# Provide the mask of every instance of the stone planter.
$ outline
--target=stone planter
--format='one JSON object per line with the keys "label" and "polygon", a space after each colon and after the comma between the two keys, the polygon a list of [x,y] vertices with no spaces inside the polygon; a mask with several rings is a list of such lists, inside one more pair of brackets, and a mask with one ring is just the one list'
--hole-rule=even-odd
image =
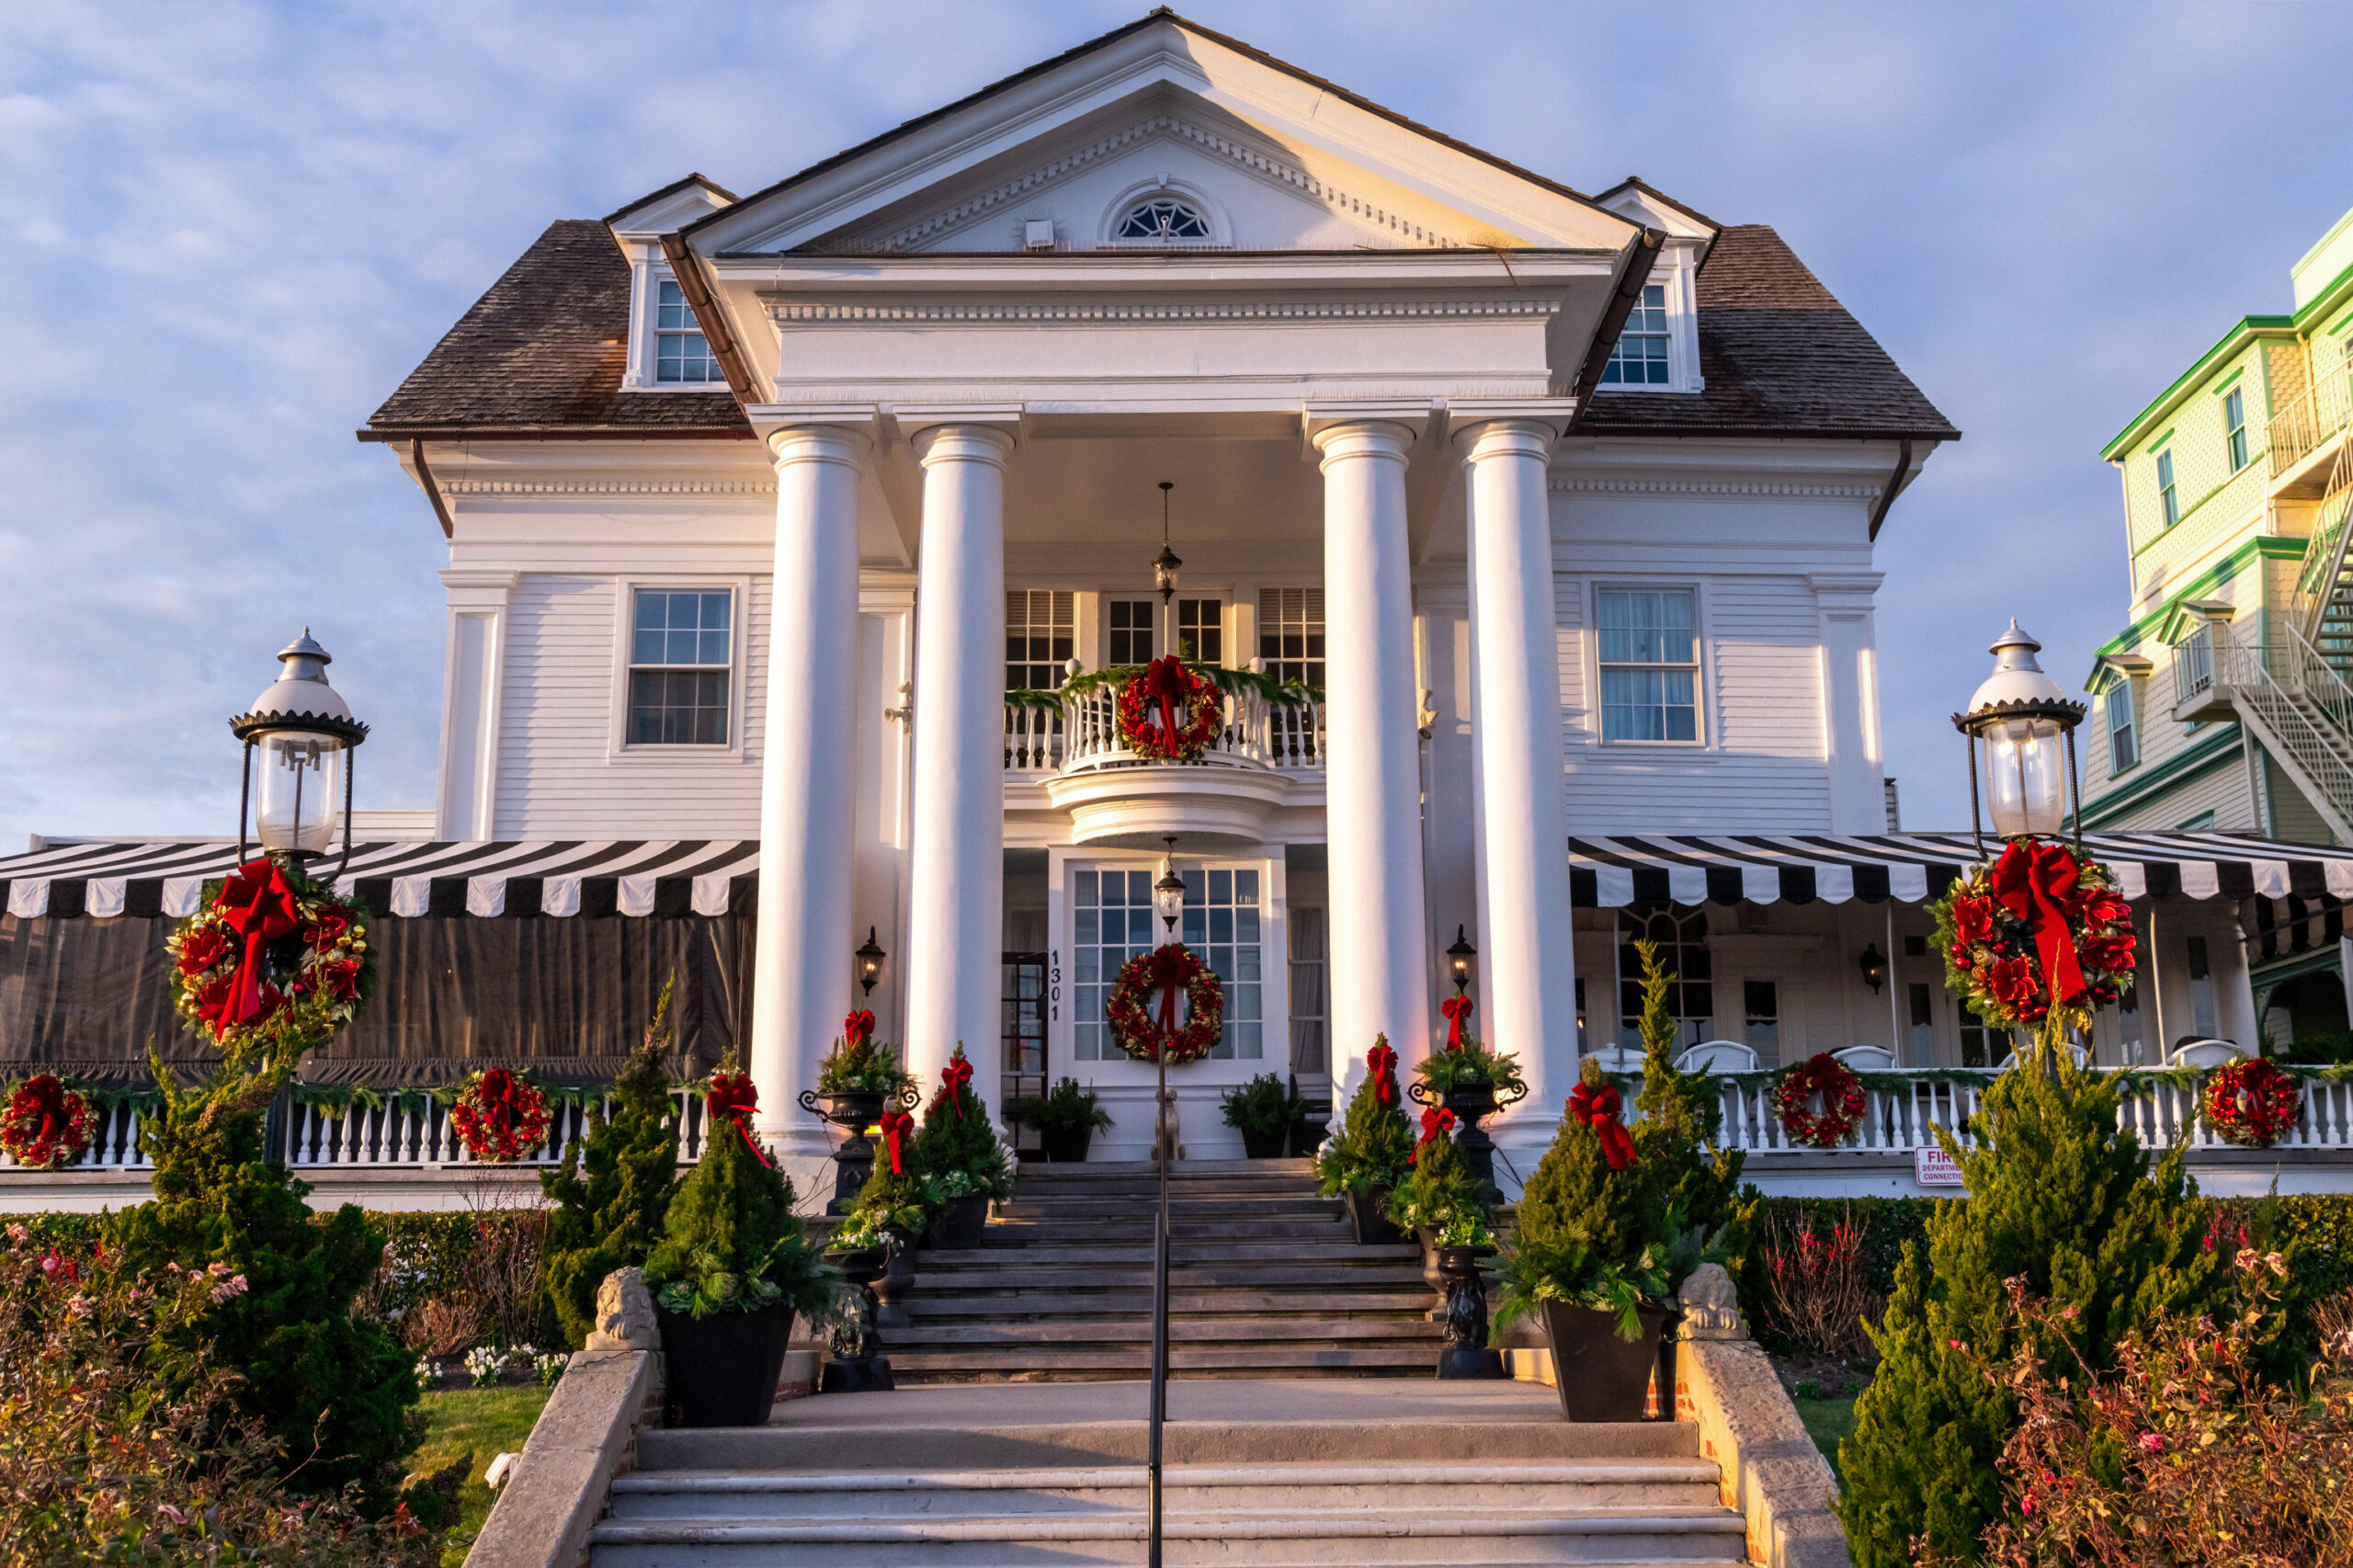
{"label": "stone planter", "polygon": [[1040,1130],[1040,1142],[1047,1162],[1056,1164],[1078,1164],[1086,1161],[1094,1129],[1089,1125],[1082,1124],[1074,1129]]}
{"label": "stone planter", "polygon": [[1398,1244],[1407,1240],[1406,1233],[1387,1218],[1385,1210],[1386,1190],[1376,1189],[1365,1191],[1350,1190],[1344,1195],[1358,1245]]}
{"label": "stone planter", "polygon": [[665,1419],[669,1425],[691,1427],[757,1426],[768,1420],[795,1315],[789,1305],[780,1301],[755,1312],[718,1312],[701,1319],[654,1309],[664,1351]]}
{"label": "stone planter", "polygon": [[1571,1422],[1629,1422],[1643,1420],[1652,1378],[1660,1367],[1660,1339],[1666,1314],[1663,1308],[1639,1308],[1641,1333],[1631,1342],[1617,1335],[1618,1314],[1557,1301],[1543,1304],[1543,1321],[1553,1358],[1557,1388],[1564,1417]]}
{"label": "stone planter", "polygon": [[1287,1126],[1267,1131],[1256,1131],[1247,1129],[1240,1129],[1245,1157],[1252,1159],[1269,1159],[1286,1157],[1290,1131]]}
{"label": "stone planter", "polygon": [[970,1195],[950,1199],[945,1209],[935,1219],[925,1241],[926,1248],[938,1250],[970,1250],[981,1246],[991,1201],[985,1195]]}

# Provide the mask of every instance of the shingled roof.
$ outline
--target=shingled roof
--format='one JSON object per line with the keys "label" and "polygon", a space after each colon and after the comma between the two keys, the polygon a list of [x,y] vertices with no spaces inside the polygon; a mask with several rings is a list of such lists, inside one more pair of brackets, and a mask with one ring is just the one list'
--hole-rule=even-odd
{"label": "shingled roof", "polygon": [[1768,225],[1725,226],[1698,275],[1696,294],[1702,392],[1697,394],[1597,391],[1575,428],[1585,434],[1849,435],[1955,439],[1961,435]]}
{"label": "shingled roof", "polygon": [[597,432],[643,436],[750,436],[750,428],[730,392],[623,392],[631,271],[604,223],[591,219],[555,222],[460,319],[369,419],[363,439],[488,433]]}

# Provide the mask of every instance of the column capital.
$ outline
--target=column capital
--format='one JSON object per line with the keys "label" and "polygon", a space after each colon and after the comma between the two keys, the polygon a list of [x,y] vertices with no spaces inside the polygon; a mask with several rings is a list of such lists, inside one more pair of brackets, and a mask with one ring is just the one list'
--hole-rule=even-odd
{"label": "column capital", "polygon": [[978,461],[1004,468],[1017,443],[1017,426],[998,420],[959,419],[926,426],[914,434],[911,444],[919,463],[926,469],[942,461]]}
{"label": "column capital", "polygon": [[1320,455],[1319,467],[1328,471],[1333,461],[1350,459],[1391,459],[1403,462],[1416,437],[1412,426],[1393,420],[1364,419],[1335,422],[1312,430],[1309,437]]}
{"label": "column capital", "polygon": [[790,464],[807,462],[835,462],[853,467],[861,466],[871,449],[873,441],[868,432],[858,426],[834,423],[813,423],[803,425],[789,425],[770,432],[767,437],[773,465],[780,469]]}
{"label": "column capital", "polygon": [[1451,426],[1451,442],[1465,462],[1474,463],[1499,457],[1531,458],[1547,461],[1560,436],[1560,426],[1554,420],[1519,415],[1497,415],[1493,417],[1460,419]]}

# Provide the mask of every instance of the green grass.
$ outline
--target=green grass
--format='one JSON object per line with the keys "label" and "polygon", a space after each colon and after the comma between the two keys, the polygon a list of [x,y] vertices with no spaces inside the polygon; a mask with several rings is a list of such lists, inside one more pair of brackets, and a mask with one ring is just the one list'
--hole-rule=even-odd
{"label": "green grass", "polygon": [[494,1497],[481,1477],[497,1452],[519,1452],[551,1391],[537,1387],[494,1387],[427,1392],[422,1402],[430,1422],[424,1443],[407,1463],[412,1472],[428,1472],[447,1466],[471,1450],[473,1456],[470,1474],[460,1497],[460,1517],[445,1539],[443,1568],[460,1568],[491,1508]]}
{"label": "green grass", "polygon": [[1793,1402],[1805,1429],[1837,1472],[1837,1442],[1852,1431],[1855,1422],[1855,1397],[1836,1397],[1816,1399],[1798,1399]]}

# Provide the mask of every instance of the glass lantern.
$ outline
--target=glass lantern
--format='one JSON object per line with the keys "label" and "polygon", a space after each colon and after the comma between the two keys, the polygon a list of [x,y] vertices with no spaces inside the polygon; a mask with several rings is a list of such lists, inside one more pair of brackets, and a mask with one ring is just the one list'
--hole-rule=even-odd
{"label": "glass lantern", "polygon": [[260,737],[256,763],[260,775],[255,827],[263,849],[306,858],[322,857],[332,847],[343,817],[343,778],[346,765],[345,745],[339,735],[309,729],[268,732]]}
{"label": "glass lantern", "polygon": [[344,847],[336,876],[350,857],[354,751],[369,733],[324,676],[331,657],[306,631],[296,642],[279,652],[282,672],[244,713],[230,721],[232,732],[245,746],[245,781],[241,790],[238,858],[246,858],[249,825],[266,852],[299,862],[324,858],[340,833]]}
{"label": "glass lantern", "polygon": [[2078,806],[2073,733],[2086,710],[2067,698],[2034,659],[2041,645],[2013,621],[1989,649],[1996,656],[1995,670],[1973,695],[1969,711],[1952,716],[1954,724],[1971,738],[1972,825],[1982,846],[1983,817],[1990,817],[1996,835],[2005,839],[2060,836]]}
{"label": "glass lantern", "polygon": [[1154,904],[1172,940],[1174,937],[1176,923],[1182,915],[1186,893],[1185,881],[1176,870],[1173,853],[1176,838],[1170,836],[1164,839],[1168,847],[1160,863],[1159,876],[1154,886]]}

